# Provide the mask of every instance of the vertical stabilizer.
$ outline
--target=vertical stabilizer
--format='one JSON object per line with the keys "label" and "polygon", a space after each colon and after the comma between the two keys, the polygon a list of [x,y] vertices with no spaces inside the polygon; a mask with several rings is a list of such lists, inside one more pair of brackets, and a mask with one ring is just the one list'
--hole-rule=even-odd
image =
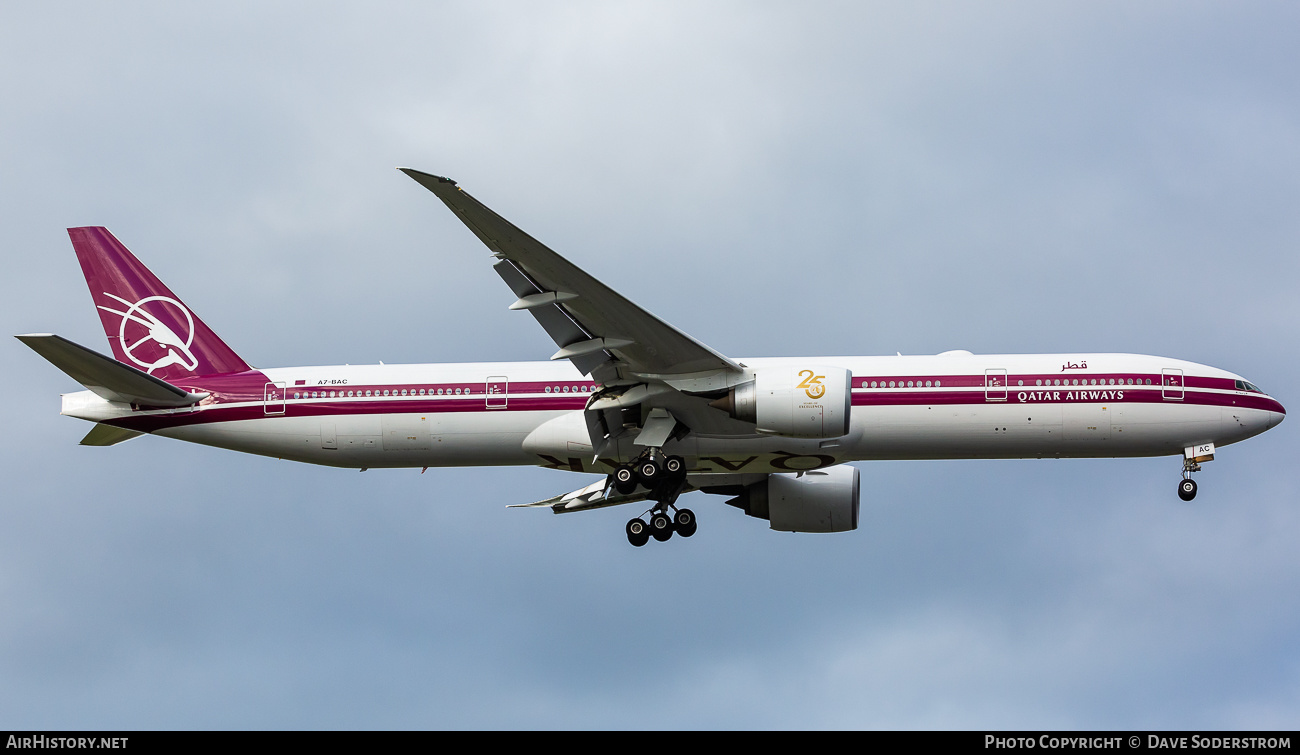
{"label": "vertical stabilizer", "polygon": [[104,227],[81,227],[68,230],[114,355],[118,361],[135,366],[148,374],[171,382],[194,376],[246,371],[250,367],[213,332],[143,264]]}

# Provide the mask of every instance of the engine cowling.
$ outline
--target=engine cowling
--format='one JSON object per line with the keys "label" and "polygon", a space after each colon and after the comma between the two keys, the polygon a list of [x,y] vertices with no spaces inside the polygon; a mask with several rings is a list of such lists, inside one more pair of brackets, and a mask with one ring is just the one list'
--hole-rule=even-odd
{"label": "engine cowling", "polygon": [[739,420],[755,423],[760,432],[800,438],[835,438],[848,434],[851,410],[851,372],[843,367],[797,365],[760,369],[754,380],[731,389],[727,396],[711,404]]}
{"label": "engine cowling", "polygon": [[836,465],[825,469],[806,472],[798,475],[777,473],[768,475],[762,482],[746,486],[740,495],[726,502],[744,510],[748,515],[768,520],[772,530],[796,532],[841,532],[855,530],[858,526],[860,502],[860,469],[847,465]]}

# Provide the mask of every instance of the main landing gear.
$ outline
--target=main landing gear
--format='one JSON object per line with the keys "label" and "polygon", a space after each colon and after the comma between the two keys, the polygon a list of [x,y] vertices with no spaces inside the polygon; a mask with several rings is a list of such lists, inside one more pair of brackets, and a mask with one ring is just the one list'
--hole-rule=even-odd
{"label": "main landing gear", "polygon": [[1195,497],[1197,493],[1197,485],[1195,481],[1191,479],[1190,474],[1201,470],[1200,464],[1191,459],[1184,459],[1183,478],[1180,482],[1178,488],[1178,494],[1180,499],[1184,501],[1192,501]]}
{"label": "main landing gear", "polygon": [[[696,518],[689,509],[678,509],[673,505],[684,486],[686,475],[685,461],[679,456],[663,456],[658,449],[652,448],[632,463],[618,467],[612,475],[611,484],[619,494],[626,495],[633,493],[639,485],[650,491],[650,498],[656,502],[648,522],[640,518],[630,519],[625,528],[629,543],[638,547],[646,544],[651,537],[661,542],[668,541],[674,532],[688,538],[696,532]],[[670,508],[676,513],[670,518],[668,514]]]}
{"label": "main landing gear", "polygon": [[665,456],[652,450],[630,464],[619,466],[613,474],[613,486],[618,493],[624,495],[632,494],[638,485],[656,492],[651,497],[658,501],[667,496],[667,491],[659,489],[670,487],[676,488],[671,495],[674,500],[685,477],[685,463],[681,456]]}
{"label": "main landing gear", "polygon": [[[645,545],[651,537],[660,542],[664,542],[670,539],[674,532],[683,537],[689,537],[696,533],[697,521],[693,512],[689,509],[678,509],[671,505],[662,510],[654,510],[648,523],[640,518],[633,518],[626,525],[626,533],[630,544],[639,547]],[[668,516],[666,508],[672,508],[675,512],[672,518]]]}

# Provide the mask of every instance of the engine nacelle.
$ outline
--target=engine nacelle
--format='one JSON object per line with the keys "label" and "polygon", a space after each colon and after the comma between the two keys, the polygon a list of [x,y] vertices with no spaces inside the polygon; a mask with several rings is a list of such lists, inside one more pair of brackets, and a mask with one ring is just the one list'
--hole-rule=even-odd
{"label": "engine nacelle", "polygon": [[764,481],[745,487],[739,496],[726,502],[744,510],[748,515],[768,520],[772,530],[796,532],[841,532],[855,530],[858,525],[860,502],[860,469],[847,465],[837,465],[824,469],[805,472],[798,475],[777,473],[768,475]]}
{"label": "engine nacelle", "polygon": [[848,434],[851,409],[851,371],[840,367],[797,365],[759,370],[754,380],[731,389],[727,396],[711,404],[739,420],[755,423],[760,431],[789,437],[812,438],[835,438]]}

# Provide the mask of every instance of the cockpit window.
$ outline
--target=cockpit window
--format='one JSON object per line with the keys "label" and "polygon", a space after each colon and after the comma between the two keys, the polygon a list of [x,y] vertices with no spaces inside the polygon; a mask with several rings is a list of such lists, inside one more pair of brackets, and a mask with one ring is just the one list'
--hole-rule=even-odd
{"label": "cockpit window", "polygon": [[1243,380],[1235,380],[1234,385],[1237,390],[1244,391],[1263,393],[1262,390],[1253,384]]}

